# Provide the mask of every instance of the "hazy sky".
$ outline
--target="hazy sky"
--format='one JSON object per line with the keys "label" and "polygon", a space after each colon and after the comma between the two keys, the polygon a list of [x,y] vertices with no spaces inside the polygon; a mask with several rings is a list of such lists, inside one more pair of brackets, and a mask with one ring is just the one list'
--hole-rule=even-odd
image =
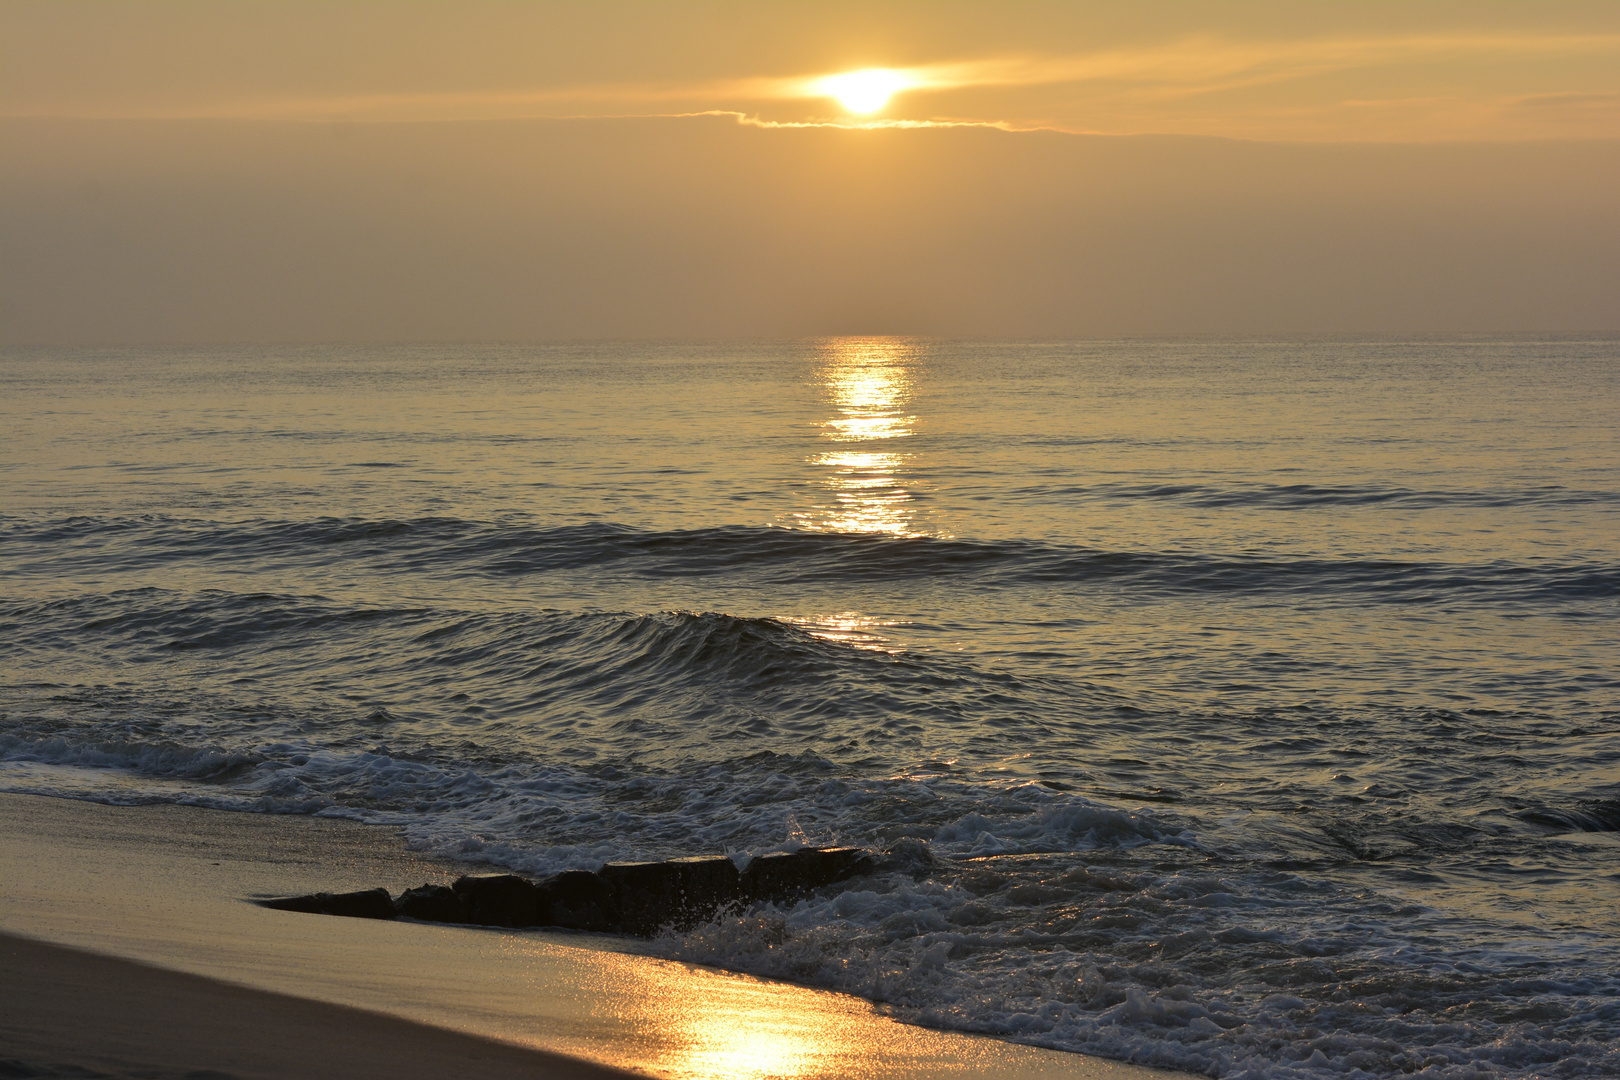
{"label": "hazy sky", "polygon": [[[616,3],[11,3],[0,5],[0,312],[5,341],[484,340],[885,332],[1026,337],[1113,334],[1620,329],[1620,10],[1616,3]],[[834,76],[876,67],[877,109],[852,113]]]}

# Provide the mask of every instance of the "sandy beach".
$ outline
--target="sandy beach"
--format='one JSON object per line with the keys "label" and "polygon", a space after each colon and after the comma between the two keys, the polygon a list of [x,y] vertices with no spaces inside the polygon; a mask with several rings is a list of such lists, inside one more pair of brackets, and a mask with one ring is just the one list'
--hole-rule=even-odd
{"label": "sandy beach", "polygon": [[360,1010],[260,991],[10,935],[0,935],[0,980],[9,988],[0,1018],[1,1068],[8,1077],[137,1076],[151,1080],[227,1076],[244,1080],[324,1080],[376,1075],[412,1080],[470,1071],[495,1080],[522,1077],[583,1078],[625,1076],[622,1071]]}
{"label": "sandy beach", "polygon": [[1078,1080],[1141,1080],[1170,1074],[1092,1058],[898,1024],[861,999],[640,956],[626,942],[575,935],[377,922],[269,911],[246,901],[254,896],[381,885],[393,889],[454,878],[465,866],[415,856],[391,831],[338,820],[232,813],[177,806],[116,807],[67,800],[1,794],[0,924],[6,1004],[0,1057],[17,1076],[428,1077],[474,1069],[486,1076],[609,1076],[620,1070],[661,1077],[1048,1077]]}

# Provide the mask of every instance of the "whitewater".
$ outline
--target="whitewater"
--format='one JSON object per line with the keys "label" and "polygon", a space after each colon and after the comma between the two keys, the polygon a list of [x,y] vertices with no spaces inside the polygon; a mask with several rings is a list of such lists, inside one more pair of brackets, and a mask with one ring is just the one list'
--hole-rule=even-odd
{"label": "whitewater", "polygon": [[749,910],[651,943],[660,955],[860,994],[901,1020],[1230,1078],[1620,1076],[1620,344],[1610,337],[966,343],[890,338],[715,344],[5,349],[0,362],[0,790],[122,803],[179,802],[249,813],[322,814],[398,827],[418,850],[530,874],[679,854],[746,856],[828,842],[894,851],[885,873],[790,907]]}

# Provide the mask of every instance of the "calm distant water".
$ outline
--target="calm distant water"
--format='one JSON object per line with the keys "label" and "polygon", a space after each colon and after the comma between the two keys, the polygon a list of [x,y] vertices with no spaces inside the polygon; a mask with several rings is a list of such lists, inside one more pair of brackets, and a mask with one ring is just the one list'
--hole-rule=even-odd
{"label": "calm distant water", "polygon": [[924,846],[938,864],[823,901],[739,917],[655,944],[665,954],[859,993],[905,1019],[1227,1076],[1595,1077],[1620,1075],[1620,348],[1615,340],[974,344],[841,339],[753,345],[6,351],[0,366],[0,788],[124,802],[171,800],[257,812],[327,813],[401,825],[421,848],[534,873],[633,857],[762,852],[809,842]]}

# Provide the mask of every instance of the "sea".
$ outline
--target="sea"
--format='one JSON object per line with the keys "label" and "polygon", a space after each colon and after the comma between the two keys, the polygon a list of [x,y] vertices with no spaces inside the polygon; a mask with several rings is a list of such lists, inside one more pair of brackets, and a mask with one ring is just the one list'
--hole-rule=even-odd
{"label": "sea", "polygon": [[892,852],[884,872],[796,904],[737,912],[647,945],[657,955],[862,995],[899,1020],[1223,1078],[1575,1078],[1620,1076],[1620,338],[1582,337],[971,342],[881,337],[726,343],[5,349],[0,367],[0,789],[120,804],[181,803],[239,812],[336,816],[400,829],[415,850],[534,875],[617,860],[762,853],[835,843]]}

